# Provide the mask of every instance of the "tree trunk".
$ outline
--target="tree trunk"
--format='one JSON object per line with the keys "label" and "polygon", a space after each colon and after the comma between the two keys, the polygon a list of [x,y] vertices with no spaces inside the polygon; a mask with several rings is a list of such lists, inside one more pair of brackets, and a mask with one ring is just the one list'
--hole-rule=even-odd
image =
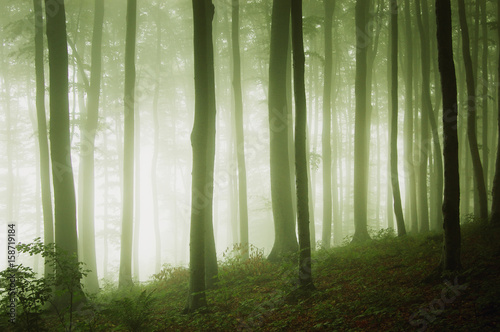
{"label": "tree trunk", "polygon": [[137,0],[127,0],[126,35],[125,58],[125,78],[124,101],[124,138],[123,171],[123,200],[121,242],[120,258],[119,287],[128,287],[133,284],[132,277],[132,268],[133,227],[134,205],[134,140],[135,90],[135,59]]}
{"label": "tree trunk", "polygon": [[[492,193],[492,208],[491,223],[499,227],[500,224],[500,85],[497,92],[498,112],[498,119],[497,148],[496,165],[495,174],[493,182]],[[500,3],[497,3],[497,20],[500,21]],[[500,52],[499,50],[498,69],[498,77],[500,77]],[[500,29],[496,29],[498,30],[498,37],[500,41]]]}
{"label": "tree trunk", "polygon": [[[215,118],[216,118],[212,36],[212,20],[214,13],[214,8],[211,0],[193,0],[194,40],[195,82],[195,114],[193,130],[191,136],[193,154],[191,222],[190,245],[190,277],[188,303],[185,311],[190,312],[207,306],[205,294],[206,283],[212,279],[211,271],[207,271],[207,265],[212,263],[206,258],[209,254],[207,240],[210,236],[213,240],[212,215],[213,192],[214,149],[215,143]],[[204,233],[209,233],[208,237]]]}
{"label": "tree trunk", "polygon": [[[75,265],[78,260],[77,254],[78,250],[77,240],[76,207],[74,179],[71,158],[68,88],[68,60],[66,26],[64,1],[58,2],[57,9],[47,0],[45,6],[47,22],[46,30],[49,54],[50,100],[50,146],[55,209],[55,242],[59,249],[72,255]],[[56,271],[56,273],[71,273],[71,271]]]}
{"label": "tree trunk", "polygon": [[162,56],[161,48],[162,40],[162,34],[161,23],[163,18],[161,16],[161,8],[158,4],[157,10],[156,25],[157,36],[156,55],[155,87],[153,101],[153,134],[154,138],[153,145],[153,153],[151,165],[152,200],[153,206],[153,221],[155,233],[155,273],[159,273],[161,269],[161,242],[160,231],[157,187],[157,167],[159,144],[159,128],[158,103],[160,88],[160,84],[161,76],[160,76]]}
{"label": "tree trunk", "polygon": [[101,59],[102,29],[104,13],[104,0],[95,0],[95,6],[91,56],[92,56],[90,84],[88,91],[88,95],[86,121],[82,125],[82,149],[80,154],[82,169],[81,169],[83,181],[81,182],[82,204],[79,208],[81,211],[81,229],[80,240],[82,248],[82,255],[81,259],[90,271],[84,279],[84,283],[87,290],[92,293],[96,293],[99,288],[97,273],[96,254],[95,250],[94,209],[95,205],[94,196],[94,164],[95,138],[97,129],[101,79]]}
{"label": "tree trunk", "polygon": [[248,258],[248,221],[247,190],[246,168],[245,157],[244,138],[243,115],[243,106],[241,80],[241,67],[240,52],[239,33],[240,29],[239,22],[239,0],[233,0],[232,11],[232,20],[231,33],[232,43],[233,65],[233,82],[234,98],[235,102],[234,117],[236,133],[236,141],[238,172],[238,198],[240,225],[240,241],[243,247],[243,258]]}
{"label": "tree trunk", "polygon": [[335,0],[324,0],[325,20],[325,30],[324,34],[325,50],[324,80],[323,99],[323,115],[322,138],[323,176],[323,219],[322,242],[323,247],[330,248],[332,221],[332,182],[331,137],[331,94],[332,72],[332,17],[334,10]]}
{"label": "tree trunk", "polygon": [[470,52],[469,34],[467,24],[464,0],[459,0],[459,14],[462,37],[462,48],[465,65],[468,97],[467,126],[467,133],[469,141],[469,145],[472,157],[474,177],[476,183],[479,202],[480,218],[484,220],[488,219],[487,197],[483,169],[481,163],[477,141],[476,124],[476,115],[475,88],[474,77]]}
{"label": "tree trunk", "polygon": [[[50,181],[50,159],[47,135],[47,129],[45,109],[45,91],[44,64],[43,27],[43,21],[42,0],[33,0],[35,19],[35,60],[36,82],[36,101],[37,123],[40,169],[41,191],[42,207],[43,211],[44,237],[44,244],[49,244],[54,242],[54,227],[51,192]],[[53,272],[51,264],[45,264],[44,275],[46,277]]]}
{"label": "tree trunk", "polygon": [[293,204],[292,200],[288,145],[288,115],[286,85],[286,71],[287,64],[286,59],[288,50],[290,11],[290,2],[278,0],[273,0],[269,71],[269,85],[268,102],[269,112],[270,148],[271,194],[275,233],[275,239],[273,247],[268,259],[272,261],[276,261],[289,254],[296,252],[298,247],[295,230],[295,221],[293,215]]}
{"label": "tree trunk", "polygon": [[353,237],[353,241],[363,241],[370,238],[367,229],[367,202],[368,180],[368,172],[369,150],[367,144],[368,140],[367,136],[369,124],[367,120],[367,98],[366,94],[367,86],[367,47],[369,35],[367,33],[367,9],[369,4],[367,0],[357,0],[355,10],[356,34],[356,72],[355,87],[356,109],[355,119],[354,184],[354,218],[355,232]]}
{"label": "tree trunk", "polygon": [[441,85],[443,100],[443,146],[444,168],[444,185],[443,214],[444,241],[443,254],[441,260],[441,268],[444,270],[457,270],[461,268],[460,254],[461,248],[461,237],[460,232],[459,209],[460,193],[459,186],[458,153],[457,120],[457,91],[455,69],[453,58],[452,32],[451,13],[451,5],[449,0],[436,0],[435,4],[436,10],[439,69],[441,77]]}
{"label": "tree trunk", "polygon": [[404,9],[405,15],[405,34],[406,48],[405,79],[405,106],[404,138],[406,186],[405,204],[406,218],[412,232],[416,232],[418,229],[417,204],[416,199],[416,179],[413,146],[414,128],[413,95],[413,40],[410,5],[409,0],[405,0],[405,5]]}
{"label": "tree trunk", "polygon": [[295,115],[296,113],[295,130],[296,184],[299,245],[299,286],[303,289],[310,290],[314,289],[312,278],[311,265],[311,254],[309,224],[308,176],[307,147],[306,137],[307,119],[306,98],[304,76],[304,67],[305,63],[302,24],[302,0],[291,0],[292,34],[294,77]]}
{"label": "tree trunk", "polygon": [[390,60],[391,64],[391,116],[390,115],[391,123],[389,139],[391,148],[390,151],[391,177],[392,189],[394,201],[394,209],[398,230],[398,236],[402,236],[406,234],[400,193],[398,169],[397,139],[398,127],[398,59],[397,55],[398,51],[398,9],[396,0],[391,0],[390,7],[391,14],[390,25],[391,36],[390,40],[391,50],[391,56]]}
{"label": "tree trunk", "polygon": [[481,16],[482,24],[481,22],[483,43],[482,58],[482,78],[481,82],[482,92],[482,163],[484,174],[485,189],[488,194],[489,157],[488,136],[488,82],[488,30],[487,23],[486,0],[479,1],[481,9]]}

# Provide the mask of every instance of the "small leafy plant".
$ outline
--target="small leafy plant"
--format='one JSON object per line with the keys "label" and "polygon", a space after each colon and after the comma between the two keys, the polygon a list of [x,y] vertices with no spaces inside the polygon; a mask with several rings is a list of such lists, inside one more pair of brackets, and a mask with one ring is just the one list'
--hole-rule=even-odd
{"label": "small leafy plant", "polygon": [[[42,330],[41,313],[48,308],[48,304],[54,310],[65,330],[71,331],[74,323],[73,317],[77,304],[85,302],[85,297],[81,280],[89,272],[83,268],[83,263],[77,261],[77,257],[66,252],[54,244],[43,244],[38,237],[33,243],[25,244],[21,243],[16,246],[19,253],[29,254],[31,256],[40,254],[45,260],[45,268],[49,271],[44,277],[40,277],[29,267],[20,264],[0,272],[2,282],[8,281],[8,277],[12,276],[16,279],[15,286],[14,299],[20,310],[20,315],[23,319],[20,328],[30,331],[31,330],[38,331]],[[11,289],[0,283],[0,293],[3,299],[0,305],[5,306],[10,299],[7,292]]]}

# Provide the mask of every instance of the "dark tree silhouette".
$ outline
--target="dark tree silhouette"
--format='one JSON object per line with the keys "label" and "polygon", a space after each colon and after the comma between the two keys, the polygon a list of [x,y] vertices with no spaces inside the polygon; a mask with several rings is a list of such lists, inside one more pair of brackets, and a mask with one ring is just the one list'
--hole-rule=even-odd
{"label": "dark tree silhouette", "polygon": [[185,311],[190,312],[206,307],[205,288],[209,286],[208,281],[213,280],[214,275],[207,269],[207,265],[212,263],[207,258],[210,254],[207,248],[207,238],[211,238],[213,243],[212,213],[214,157],[215,147],[215,119],[216,115],[212,34],[212,20],[214,13],[214,7],[211,0],[193,0],[194,40],[195,82],[195,116],[191,140],[193,155],[192,188],[190,250],[190,276],[188,302]]}
{"label": "dark tree silhouette", "polygon": [[298,228],[299,242],[299,284],[301,288],[309,290],[314,289],[311,270],[311,249],[309,227],[309,222],[308,176],[307,147],[306,137],[307,119],[306,98],[304,78],[304,67],[305,63],[303,39],[302,16],[302,0],[291,0],[292,34],[294,76],[295,114],[296,114],[295,127],[295,143],[297,203]]}
{"label": "dark tree silhouette", "polygon": [[391,55],[390,59],[391,67],[391,90],[390,134],[389,141],[391,146],[390,149],[390,156],[391,178],[394,206],[394,211],[396,218],[399,236],[405,235],[406,233],[402,208],[399,183],[398,168],[397,139],[398,107],[398,61],[397,57],[398,51],[398,9],[396,0],[391,0],[390,7],[391,14],[390,23],[390,35]]}
{"label": "dark tree silhouette", "polygon": [[443,254],[441,260],[441,268],[444,270],[457,270],[461,268],[460,252],[461,250],[461,239],[459,213],[460,190],[459,185],[458,152],[457,123],[457,91],[455,69],[453,58],[452,31],[451,16],[451,5],[449,0],[435,0],[436,12],[438,49],[439,68],[441,79],[441,87],[443,99],[443,142],[444,176],[443,217],[444,239]]}

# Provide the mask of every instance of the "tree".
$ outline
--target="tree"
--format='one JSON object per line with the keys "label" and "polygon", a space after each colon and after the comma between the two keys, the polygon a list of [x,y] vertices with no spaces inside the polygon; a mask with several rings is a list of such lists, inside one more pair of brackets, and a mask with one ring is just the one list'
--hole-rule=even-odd
{"label": "tree", "polygon": [[459,183],[458,156],[457,117],[457,91],[455,69],[453,58],[452,32],[451,15],[451,7],[450,0],[436,0],[435,4],[436,8],[437,35],[439,68],[441,79],[441,87],[443,99],[443,148],[444,170],[443,220],[444,236],[444,241],[443,252],[441,260],[441,268],[444,270],[457,270],[461,268],[460,252],[461,248],[461,241],[459,211],[460,192]]}
{"label": "tree", "polygon": [[366,0],[357,0],[355,10],[356,34],[356,66],[355,89],[356,108],[355,112],[354,173],[354,218],[355,232],[353,238],[353,242],[362,241],[370,239],[367,229],[367,204],[368,182],[368,171],[369,153],[367,144],[368,140],[367,135],[369,123],[367,113],[367,49],[369,34],[366,33],[368,24],[367,19],[367,13],[369,2]]}
{"label": "tree", "polygon": [[270,148],[271,194],[275,234],[275,241],[271,252],[268,257],[270,261],[275,261],[288,254],[296,252],[298,247],[295,231],[295,223],[293,212],[288,146],[288,123],[289,111],[287,106],[286,81],[287,54],[288,48],[290,13],[290,1],[273,0],[272,13],[269,74],[269,85],[268,102],[269,114]]}
{"label": "tree", "polygon": [[[68,82],[68,60],[65,7],[64,0],[55,3],[45,0],[46,22],[46,29],[49,57],[50,99],[50,150],[52,166],[52,175],[54,192],[55,242],[58,248],[70,255],[72,261],[76,263],[78,259],[75,191],[71,155],[69,119]],[[66,273],[70,274],[75,271],[60,271],[56,270],[56,274],[62,276]]]}
{"label": "tree", "polygon": [[239,24],[239,0],[233,0],[232,9],[232,23],[231,30],[232,48],[233,70],[233,84],[235,104],[234,113],[234,119],[235,123],[238,172],[238,200],[240,223],[240,241],[243,246],[243,256],[248,259],[248,218],[247,195],[247,187],[246,170],[244,140],[243,119],[243,107],[241,81],[241,69],[240,50],[239,35],[240,31]]}
{"label": "tree", "polygon": [[323,101],[322,149],[323,169],[323,220],[322,243],[325,248],[330,248],[332,217],[332,176],[331,143],[331,93],[332,71],[332,20],[335,4],[335,0],[324,0],[325,22],[325,30],[324,34],[325,38],[325,55]]}
{"label": "tree", "polygon": [[124,143],[123,166],[123,195],[121,244],[120,257],[119,287],[127,287],[133,285],[131,268],[132,262],[133,219],[134,189],[134,131],[135,73],[136,19],[137,0],[127,0],[126,33],[125,60],[125,77],[124,100]]}
{"label": "tree", "polygon": [[153,153],[151,165],[152,200],[153,206],[153,221],[155,233],[155,273],[159,273],[161,269],[161,242],[159,216],[158,201],[157,178],[157,167],[159,144],[159,126],[158,101],[160,93],[160,79],[162,52],[162,29],[161,24],[162,20],[161,13],[161,8],[158,2],[156,24],[157,39],[156,48],[155,86],[153,101],[153,133],[154,137],[153,148]]}
{"label": "tree", "polygon": [[97,270],[95,246],[94,215],[94,162],[95,140],[98,122],[98,116],[101,80],[101,57],[102,31],[104,12],[104,0],[95,0],[94,21],[92,43],[92,60],[90,74],[90,82],[88,92],[87,112],[85,121],[82,125],[82,132],[81,169],[83,181],[80,183],[83,187],[81,190],[82,196],[81,200],[82,204],[79,208],[82,210],[81,214],[82,234],[80,234],[80,240],[82,244],[82,260],[90,271],[84,280],[86,288],[91,292],[97,292],[99,287],[97,275]]}
{"label": "tree", "polygon": [[193,0],[194,40],[195,84],[195,116],[191,139],[193,155],[191,216],[190,245],[190,276],[188,302],[185,311],[191,312],[207,306],[205,294],[207,275],[206,267],[207,263],[207,237],[204,233],[210,233],[213,240],[213,229],[207,225],[212,223],[213,186],[214,155],[215,149],[215,115],[216,117],[212,34],[212,21],[214,13],[214,7],[211,0]]}
{"label": "tree", "polygon": [[[500,225],[500,87],[499,85],[497,93],[498,111],[499,115],[498,120],[497,149],[496,164],[495,174],[493,182],[492,193],[492,206],[491,223],[497,226]],[[497,3],[497,21],[500,22],[500,3]],[[499,52],[498,67],[498,77],[500,77],[500,54]],[[496,30],[498,30],[498,36],[500,41],[500,28]]]}
{"label": "tree", "polygon": [[304,78],[304,67],[305,61],[303,39],[302,16],[302,0],[291,0],[293,58],[294,78],[295,114],[296,114],[295,129],[295,143],[297,203],[298,228],[299,242],[299,284],[302,289],[310,290],[314,289],[312,278],[311,265],[311,249],[309,225],[308,173],[306,132],[307,124],[307,119],[306,98]]}
{"label": "tree", "polygon": [[405,0],[404,10],[405,18],[405,46],[406,59],[404,72],[405,86],[405,105],[404,128],[405,173],[406,175],[406,195],[405,202],[406,220],[410,226],[410,231],[414,232],[418,232],[418,218],[416,194],[417,194],[416,185],[416,172],[414,164],[414,152],[413,144],[414,138],[413,85],[413,38],[411,18],[410,5],[409,0]]}
{"label": "tree", "polygon": [[[44,243],[48,245],[54,242],[54,227],[50,181],[50,159],[47,135],[47,129],[45,109],[45,92],[44,65],[43,26],[43,13],[41,0],[33,0],[35,19],[35,60],[36,82],[36,106],[37,118],[38,140],[40,159],[40,170],[41,190],[44,230]],[[53,272],[51,264],[45,264],[44,276],[46,277]]]}
{"label": "tree", "polygon": [[432,104],[430,92],[430,69],[431,61],[429,35],[429,13],[427,0],[416,1],[417,22],[420,39],[422,83],[421,100],[421,143],[420,147],[421,151],[419,163],[420,168],[419,183],[419,209],[420,231],[424,232],[429,230],[428,196],[427,181],[427,166],[429,157],[430,147],[428,136],[428,129],[430,125],[434,150],[436,181],[435,190],[437,194],[432,204],[437,204],[436,210],[440,208],[442,204],[442,166],[441,151],[438,130]]}
{"label": "tree", "polygon": [[475,86],[472,62],[470,51],[469,31],[468,31],[464,0],[458,0],[459,8],[459,17],[462,39],[462,49],[465,67],[468,99],[467,100],[468,111],[467,112],[467,134],[472,160],[474,174],[474,178],[476,183],[478,196],[479,200],[480,218],[484,220],[488,219],[487,197],[483,169],[480,158],[477,140],[476,125],[476,103]]}
{"label": "tree", "polygon": [[390,35],[391,55],[390,59],[391,67],[391,96],[390,100],[391,104],[390,121],[390,129],[389,133],[390,151],[391,179],[394,204],[394,211],[396,218],[398,230],[398,235],[402,236],[406,234],[400,194],[398,170],[397,138],[398,108],[398,61],[397,57],[398,49],[398,9],[396,0],[391,0],[390,7],[391,16],[390,21]]}

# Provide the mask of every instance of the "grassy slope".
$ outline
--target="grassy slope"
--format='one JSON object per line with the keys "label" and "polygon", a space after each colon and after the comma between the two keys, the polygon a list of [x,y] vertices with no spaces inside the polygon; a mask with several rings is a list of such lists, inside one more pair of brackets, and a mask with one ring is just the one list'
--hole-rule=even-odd
{"label": "grassy slope", "polygon": [[361,245],[351,245],[314,253],[313,274],[317,290],[310,297],[297,299],[289,295],[295,288],[296,270],[293,264],[279,266],[270,264],[258,254],[244,264],[229,258],[220,268],[220,287],[207,293],[207,297],[210,307],[208,313],[180,314],[186,302],[188,274],[184,269],[164,269],[163,279],[143,287],[144,294],[138,298],[140,292],[126,294],[125,300],[115,292],[104,292],[97,301],[97,315],[91,315],[80,322],[99,331],[124,331],[141,324],[136,330],[175,331],[226,331],[245,330],[268,331],[404,331],[410,330],[451,331],[500,330],[500,251],[499,230],[485,229],[476,224],[463,225],[463,247],[462,255],[464,270],[457,279],[451,275],[429,281],[429,275],[439,262],[441,246],[441,235],[432,234],[395,238],[382,234],[377,240]]}

